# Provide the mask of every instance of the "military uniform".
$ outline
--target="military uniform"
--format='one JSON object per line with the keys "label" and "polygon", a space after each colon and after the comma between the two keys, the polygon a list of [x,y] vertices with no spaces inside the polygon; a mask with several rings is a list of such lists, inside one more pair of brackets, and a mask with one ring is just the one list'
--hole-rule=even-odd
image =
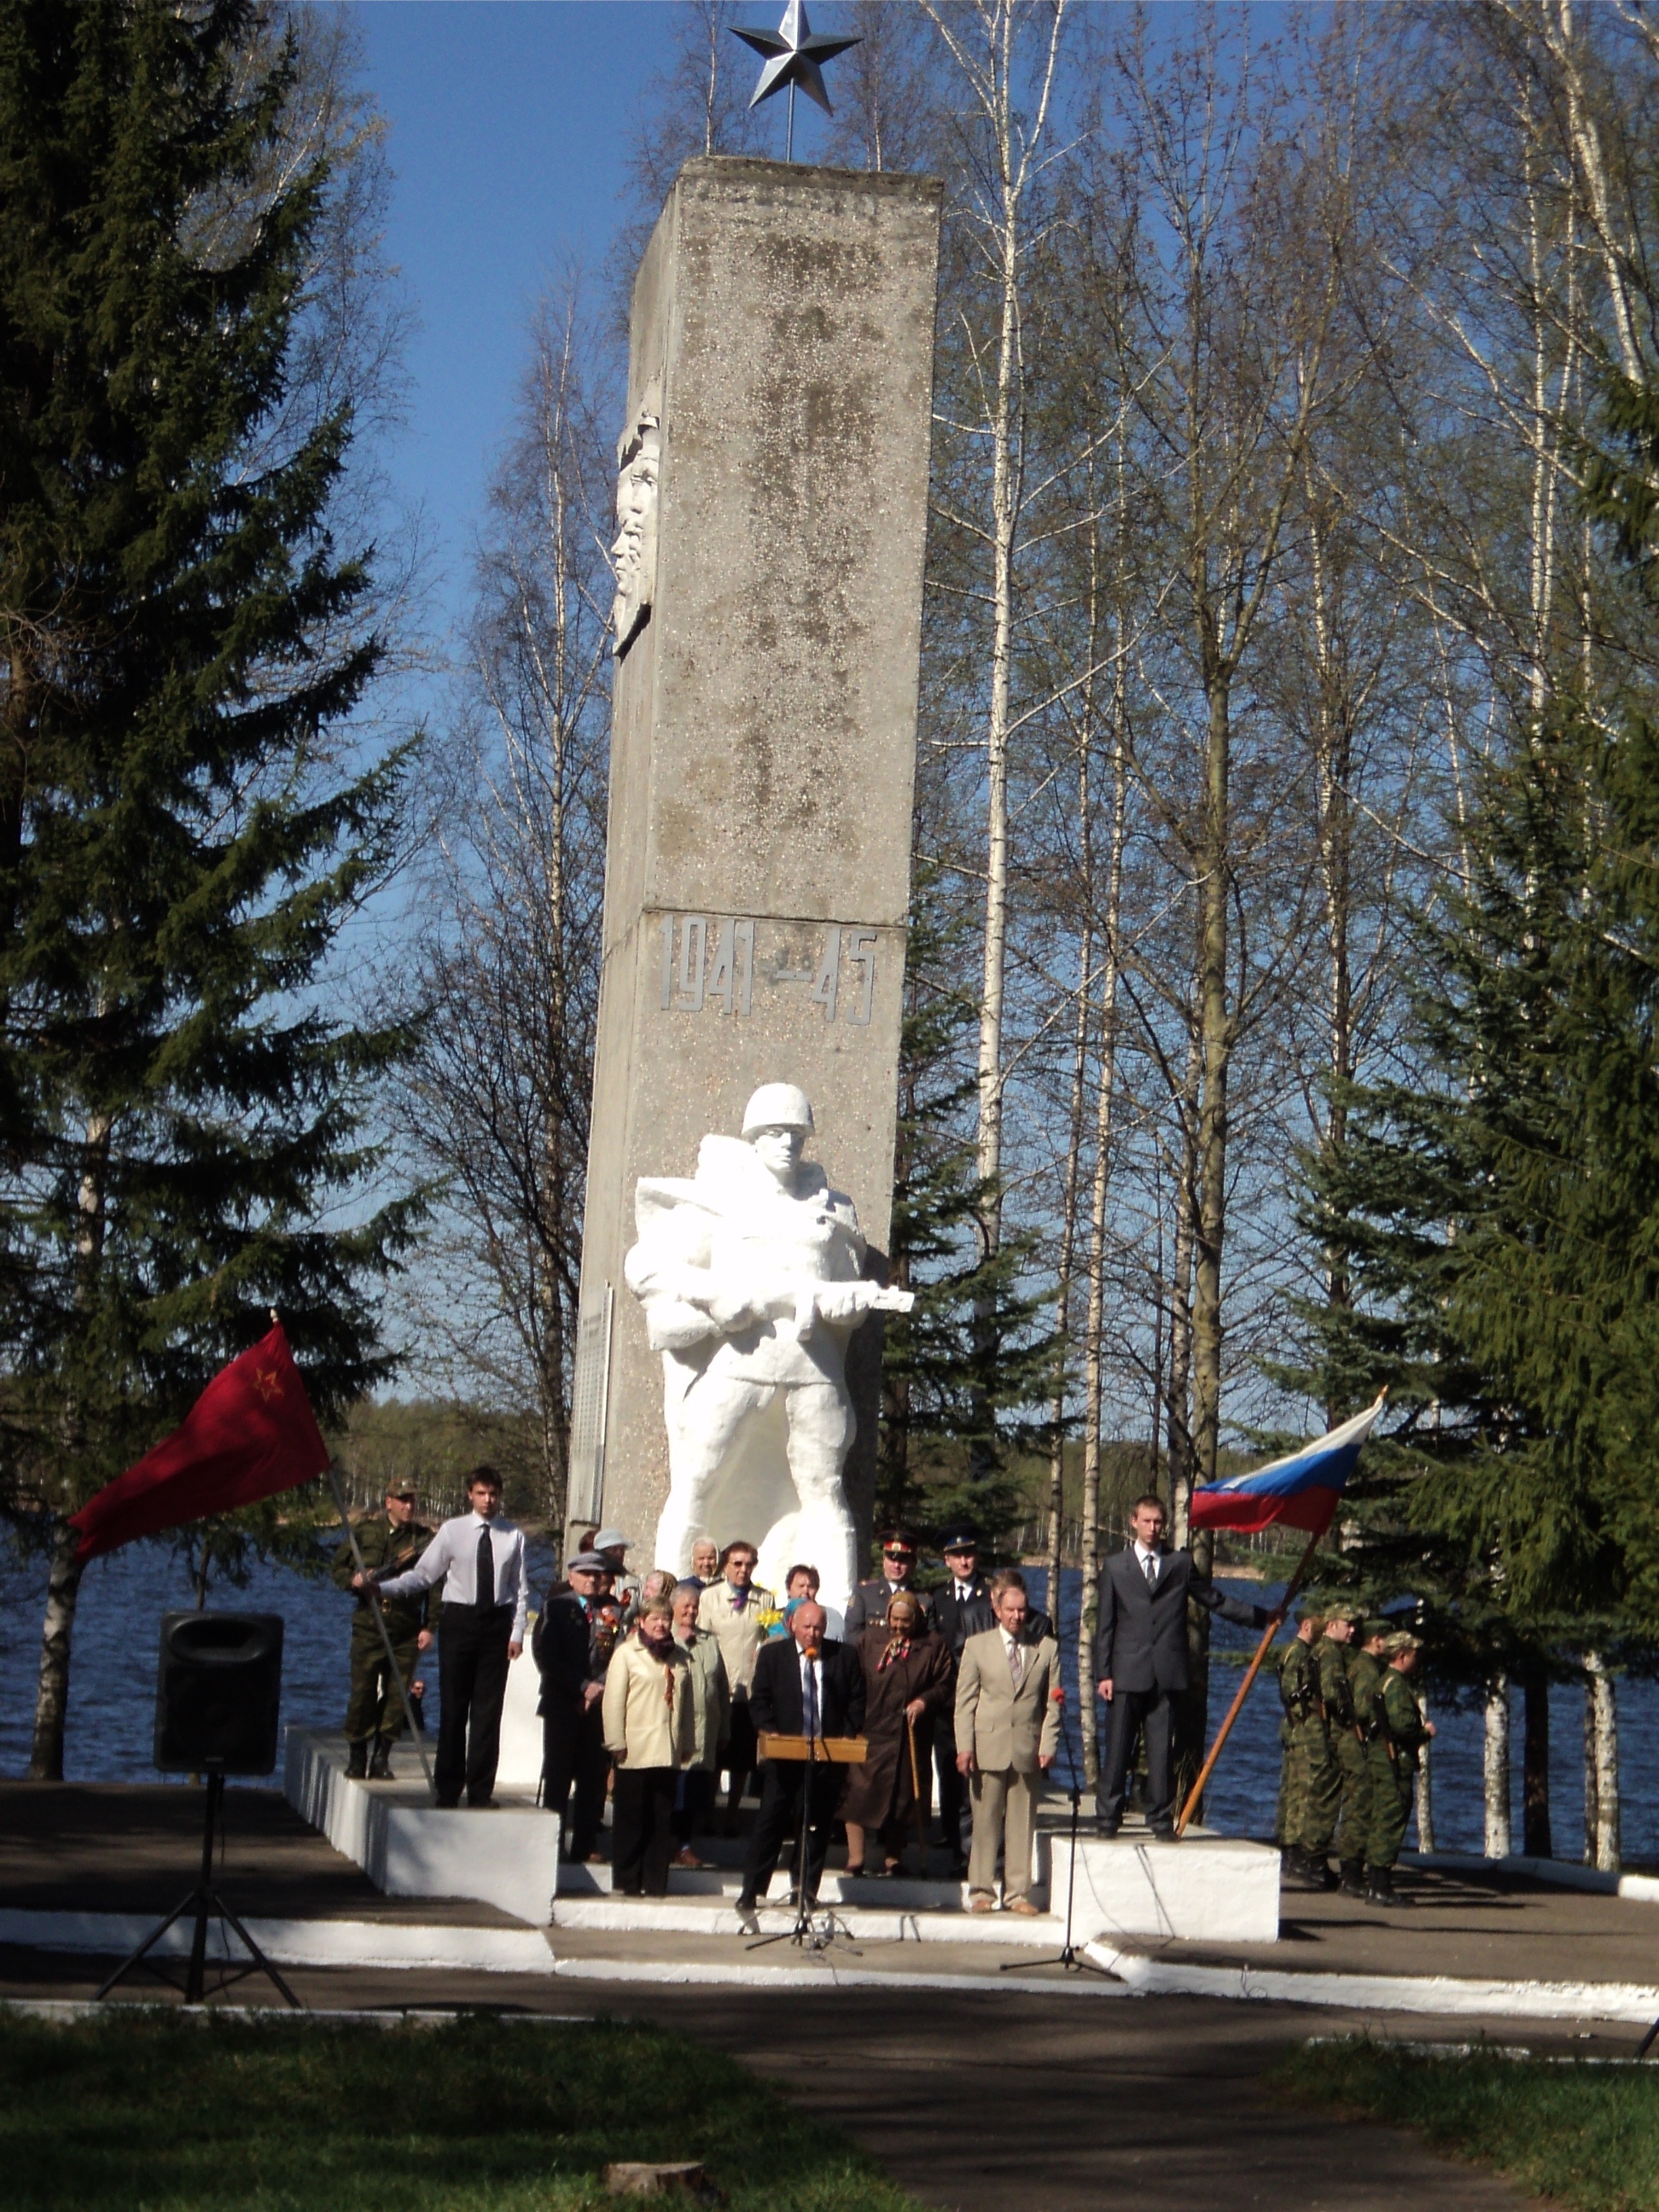
{"label": "military uniform", "polygon": [[1334,1732],[1340,1786],[1340,1811],[1334,1841],[1344,1891],[1352,1895],[1363,1895],[1373,1798],[1370,1741],[1376,1728],[1375,1701],[1381,1685],[1381,1666],[1376,1657],[1351,1645],[1344,1654],[1347,1699],[1345,1720]]}
{"label": "military uniform", "polygon": [[1325,1886],[1321,1833],[1324,1830],[1333,1759],[1320,1692],[1319,1666],[1312,1647],[1299,1637],[1285,1646],[1279,1658],[1278,1680],[1284,1716],[1279,1735],[1284,1750],[1280,1799],[1279,1841],[1286,1854],[1288,1872],[1310,1885]]}
{"label": "military uniform", "polygon": [[[349,1747],[349,1771],[357,1776],[367,1771],[381,1778],[389,1774],[389,1749],[406,1727],[401,1698],[387,1668],[386,1653],[368,1590],[356,1592],[349,1649],[350,1688],[344,1727]],[[416,1520],[397,1527],[384,1510],[354,1526],[365,1570],[372,1576],[389,1577],[413,1567],[432,1540],[434,1530]],[[438,1629],[442,1603],[435,1590],[405,1598],[381,1598],[381,1608],[397,1665],[406,1686],[416,1671],[419,1633]],[[334,1554],[332,1571],[335,1583],[349,1589],[356,1568],[349,1542],[343,1540]]]}
{"label": "military uniform", "polygon": [[1378,1724],[1371,1743],[1372,1802],[1366,1856],[1370,1893],[1373,1901],[1393,1905],[1392,1874],[1412,1813],[1419,1750],[1428,1737],[1419,1701],[1407,1674],[1395,1666],[1385,1667],[1374,1702]]}

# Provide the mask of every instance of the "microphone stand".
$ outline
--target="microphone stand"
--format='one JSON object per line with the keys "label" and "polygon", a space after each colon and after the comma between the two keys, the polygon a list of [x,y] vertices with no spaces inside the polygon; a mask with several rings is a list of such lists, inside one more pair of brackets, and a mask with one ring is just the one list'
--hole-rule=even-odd
{"label": "microphone stand", "polygon": [[[1068,1731],[1062,1729],[1067,1759],[1070,1808],[1068,1868],[1065,1928],[1062,1947],[1056,1954],[1000,1962],[998,1972],[1024,1971],[1043,1966],[1059,1966],[1069,1972],[1092,1973],[1111,1980],[1118,1978],[1109,1971],[1083,1956],[1073,1941],[1073,1917],[1076,1859],[1079,1835],[1081,1788]],[[1057,1647],[1060,1640],[1060,1613],[1059,1588],[1051,1592]]]}

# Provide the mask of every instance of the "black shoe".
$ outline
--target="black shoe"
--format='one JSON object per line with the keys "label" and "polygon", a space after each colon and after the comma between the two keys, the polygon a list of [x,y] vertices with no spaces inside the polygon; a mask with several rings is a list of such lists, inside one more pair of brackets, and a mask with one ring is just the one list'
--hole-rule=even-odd
{"label": "black shoe", "polygon": [[1331,1870],[1325,1853],[1310,1850],[1302,1854],[1304,1874],[1311,1887],[1321,1891],[1330,1891],[1337,1887],[1337,1878]]}
{"label": "black shoe", "polygon": [[1119,1832],[1119,1823],[1107,1821],[1104,1818],[1095,1820],[1095,1834],[1101,1840],[1115,1840]]}
{"label": "black shoe", "polygon": [[1341,1862],[1339,1885],[1342,1894],[1362,1899],[1367,1896],[1363,1862]]}
{"label": "black shoe", "polygon": [[379,1780],[389,1780],[392,1778],[390,1763],[390,1742],[385,1739],[376,1738],[368,1771],[368,1778]]}
{"label": "black shoe", "polygon": [[460,1801],[459,1797],[441,1797],[436,1800],[436,1809],[459,1809]]}
{"label": "black shoe", "polygon": [[1281,1882],[1284,1887],[1293,1889],[1306,1890],[1322,1887],[1316,1874],[1310,1867],[1306,1854],[1297,1847],[1285,1847],[1281,1854]]}
{"label": "black shoe", "polygon": [[367,1778],[368,1751],[368,1741],[352,1741],[349,1745],[346,1772],[349,1778],[362,1779]]}
{"label": "black shoe", "polygon": [[468,1809],[498,1809],[497,1802],[492,1796],[480,1798],[468,1797]]}
{"label": "black shoe", "polygon": [[1368,1873],[1368,1900],[1376,1905],[1397,1909],[1404,1905],[1405,1900],[1395,1893],[1393,1887],[1392,1868],[1371,1868]]}

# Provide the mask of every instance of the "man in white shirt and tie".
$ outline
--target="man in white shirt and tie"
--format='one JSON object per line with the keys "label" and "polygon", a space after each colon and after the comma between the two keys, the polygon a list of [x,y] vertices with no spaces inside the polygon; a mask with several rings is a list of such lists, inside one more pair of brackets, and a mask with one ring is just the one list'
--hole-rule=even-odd
{"label": "man in white shirt and tie", "polygon": [[481,1465],[467,1479],[470,1512],[446,1521],[414,1568],[378,1583],[384,1595],[408,1596],[444,1580],[444,1613],[440,1630],[440,1726],[434,1777],[439,1807],[459,1807],[464,1785],[469,1807],[485,1808],[492,1804],[508,1665],[522,1650],[526,1620],[525,1548],[522,1532],[501,1516],[501,1486],[495,1469]]}
{"label": "man in white shirt and tie", "polygon": [[1187,1598],[1240,1626],[1265,1626],[1269,1611],[1229,1599],[1195,1576],[1191,1554],[1163,1548],[1166,1516],[1162,1499],[1149,1492],[1138,1499],[1128,1519],[1132,1541],[1109,1559],[1101,1577],[1094,1661],[1098,1692],[1110,1707],[1108,1751],[1097,1789],[1097,1829],[1103,1836],[1115,1837],[1123,1815],[1129,1761],[1138,1731],[1144,1730],[1147,1759],[1146,1823],[1153,1836],[1167,1840],[1173,1835],[1172,1700],[1188,1688]]}
{"label": "man in white shirt and tie", "polygon": [[988,1591],[996,1626],[969,1637],[963,1647],[957,1688],[955,1735],[959,1771],[969,1779],[973,1808],[973,1831],[969,1868],[969,1907],[977,1913],[994,1907],[996,1859],[1000,1844],[1004,1863],[1003,1909],[1028,1917],[1038,1910],[1029,1896],[1036,1815],[1042,1775],[1052,1763],[1060,1741],[1059,1652],[1052,1636],[1027,1637],[1028,1599],[1023,1576],[1010,1569],[994,1577]]}

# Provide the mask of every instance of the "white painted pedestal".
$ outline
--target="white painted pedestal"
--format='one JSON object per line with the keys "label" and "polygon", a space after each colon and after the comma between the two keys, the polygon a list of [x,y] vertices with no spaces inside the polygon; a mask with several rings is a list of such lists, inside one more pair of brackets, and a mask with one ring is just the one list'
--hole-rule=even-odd
{"label": "white painted pedestal", "polygon": [[390,1784],[359,1782],[347,1777],[345,1739],[337,1733],[289,1728],[286,1738],[284,1795],[299,1813],[387,1895],[444,1897],[479,1900],[539,1927],[550,1924],[558,1880],[559,1822],[524,1795],[515,1802],[505,1793],[493,1811],[440,1810],[428,1803],[416,1757],[405,1743],[395,1754],[400,1779]]}
{"label": "white painted pedestal", "polygon": [[[1176,1843],[1079,1837],[1073,1910],[1073,1941],[1161,1938],[1240,1944],[1276,1942],[1279,1935],[1280,1859],[1278,1850],[1259,1844],[1200,1835]],[[1049,1913],[1064,1922],[1071,1844],[1061,1832],[1050,1833]]]}

